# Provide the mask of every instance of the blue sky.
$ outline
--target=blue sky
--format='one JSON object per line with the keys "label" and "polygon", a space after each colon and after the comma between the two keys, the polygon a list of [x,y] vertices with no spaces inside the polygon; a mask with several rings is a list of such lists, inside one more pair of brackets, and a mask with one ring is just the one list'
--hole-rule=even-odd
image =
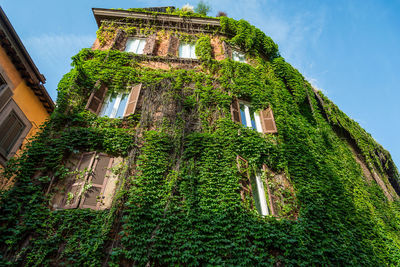
{"label": "blue sky", "polygon": [[[221,10],[236,19],[245,19],[262,30],[278,44],[282,56],[302,73],[313,85],[321,90],[348,115],[359,123],[381,144],[390,151],[397,165],[400,166],[400,105],[398,104],[400,97],[400,18],[400,0],[265,0],[251,0],[241,1],[215,0],[210,2],[212,9],[209,15],[214,15]],[[0,0],[0,4],[22,40],[39,69],[47,77],[46,87],[52,98],[56,99],[56,87],[63,74],[70,70],[70,58],[82,48],[91,46],[95,39],[97,27],[91,9],[92,7],[111,8],[122,8],[173,5],[180,8],[187,3],[195,6],[199,0],[171,1],[74,0],[66,1],[42,0],[38,1],[26,0]]]}

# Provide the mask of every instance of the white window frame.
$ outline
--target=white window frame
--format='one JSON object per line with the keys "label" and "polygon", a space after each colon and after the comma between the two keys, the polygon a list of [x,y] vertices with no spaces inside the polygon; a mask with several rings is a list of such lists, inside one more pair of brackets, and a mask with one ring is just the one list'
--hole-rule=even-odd
{"label": "white window frame", "polygon": [[142,38],[141,38],[131,37],[133,38],[128,38],[126,45],[125,52],[132,52],[136,54],[143,54],[144,48],[146,44],[146,39]]}
{"label": "white window frame", "polygon": [[[232,60],[233,60],[238,62],[247,63],[246,60],[245,54],[237,50],[232,50]],[[240,58],[242,57],[243,59]]]}
{"label": "white window frame", "polygon": [[[239,101],[239,112],[242,112],[241,105],[245,106],[244,107],[244,110],[246,122],[246,126],[254,129],[251,123],[251,118],[250,109],[251,105],[249,103],[241,101]],[[263,132],[260,116],[259,112],[254,112],[254,118],[256,126],[256,130],[261,133]],[[241,122],[243,126],[243,119]]]}
{"label": "white window frame", "polygon": [[[100,114],[101,117],[107,116],[110,118],[116,118],[116,117],[123,95],[127,93],[118,93],[117,97],[116,98],[110,114],[109,115],[105,114],[104,115],[106,106],[107,108],[107,103],[109,103],[112,96],[113,95],[110,95],[108,96],[106,101],[102,106]],[[123,114],[125,114],[125,113],[127,106],[128,105],[125,105]],[[129,101],[130,94],[129,95],[128,93],[127,98]]]}
{"label": "white window frame", "polygon": [[257,173],[255,177],[257,190],[260,204],[261,214],[263,216],[265,216],[270,215],[270,214],[267,202],[264,186],[263,182],[261,178],[262,177],[261,174]]}
{"label": "white window frame", "polygon": [[[195,52],[195,44],[183,42],[182,41],[179,45],[179,57],[182,58],[186,58],[197,59]],[[184,54],[184,50],[182,50],[186,47],[189,47],[189,53],[188,55]]]}

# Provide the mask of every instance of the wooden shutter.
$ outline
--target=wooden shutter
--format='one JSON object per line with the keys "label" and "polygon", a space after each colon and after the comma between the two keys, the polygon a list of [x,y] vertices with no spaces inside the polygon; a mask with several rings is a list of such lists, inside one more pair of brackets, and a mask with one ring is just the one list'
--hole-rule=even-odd
{"label": "wooden shutter", "polygon": [[268,198],[269,205],[269,209],[271,213],[271,215],[276,216],[276,214],[272,197],[271,189],[270,189],[269,185],[268,181],[269,182],[268,178],[269,170],[265,163],[264,165],[263,163],[263,169],[266,179],[265,183],[267,188]]}
{"label": "wooden shutter", "polygon": [[156,39],[157,35],[155,32],[154,34],[150,36],[146,39],[146,43],[143,52],[143,54],[148,55],[154,55],[155,50],[156,46]]}
{"label": "wooden shutter", "polygon": [[235,98],[234,98],[231,104],[231,116],[233,121],[236,122],[241,123],[241,119],[240,106],[239,101]]}
{"label": "wooden shutter", "polygon": [[83,208],[99,209],[103,198],[105,198],[103,194],[107,183],[107,178],[109,170],[112,166],[113,159],[107,155],[100,153],[93,166],[94,170],[88,181],[92,186],[83,194],[80,207]]}
{"label": "wooden shutter", "polygon": [[179,39],[175,36],[171,34],[168,41],[168,53],[167,51],[168,56],[172,56],[176,57],[179,45]]}
{"label": "wooden shutter", "polygon": [[7,117],[0,126],[0,152],[3,156],[7,158],[9,154],[16,142],[19,138],[22,132],[26,126],[25,125],[19,118],[15,113],[14,111],[11,111]]}
{"label": "wooden shutter", "polygon": [[223,40],[222,45],[223,49],[225,58],[232,58],[232,50],[230,46],[224,41]]}
{"label": "wooden shutter", "polygon": [[114,39],[112,43],[111,48],[112,49],[123,51],[125,50],[125,48],[127,40],[127,36],[126,32],[121,29],[118,29]]}
{"label": "wooden shutter", "polygon": [[[82,190],[90,175],[90,169],[92,168],[95,158],[96,152],[90,152],[88,153],[83,153],[78,164],[76,169],[78,173],[72,184],[68,187],[61,207],[65,209],[70,209],[78,207],[81,197]],[[68,201],[68,198],[71,192],[73,194],[73,198]]]}
{"label": "wooden shutter", "polygon": [[239,173],[241,177],[240,182],[240,193],[242,201],[246,202],[246,195],[250,205],[251,210],[253,208],[252,189],[250,181],[250,177],[248,161],[240,156],[238,154],[237,157],[237,165]]}
{"label": "wooden shutter", "polygon": [[107,87],[103,84],[101,82],[100,88],[96,89],[97,86],[99,82],[97,82],[95,86],[95,89],[90,96],[88,101],[86,107],[87,110],[91,111],[96,114],[99,114],[102,105],[107,91]]}
{"label": "wooden shutter", "polygon": [[124,114],[124,117],[135,113],[141,90],[142,85],[140,82],[140,84],[133,86],[130,93]]}
{"label": "wooden shutter", "polygon": [[2,84],[4,85],[0,85],[0,112],[3,108],[11,98],[13,94],[12,90],[9,87],[9,86]]}
{"label": "wooden shutter", "polygon": [[271,108],[267,108],[267,109],[261,111],[260,114],[260,118],[262,126],[263,133],[277,133],[277,130],[276,125],[274,119],[273,113]]}

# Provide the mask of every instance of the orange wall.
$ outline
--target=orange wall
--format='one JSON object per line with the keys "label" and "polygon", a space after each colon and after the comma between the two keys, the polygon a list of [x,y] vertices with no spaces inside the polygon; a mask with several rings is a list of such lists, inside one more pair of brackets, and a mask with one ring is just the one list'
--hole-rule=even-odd
{"label": "orange wall", "polygon": [[[26,84],[2,47],[0,45],[0,65],[8,77],[12,84],[10,86],[14,93],[13,98],[25,115],[32,124],[32,127],[29,133],[28,132],[27,138],[31,137],[36,133],[37,129],[49,116],[46,110],[38,98],[33,92]],[[25,138],[24,143],[27,142]]]}

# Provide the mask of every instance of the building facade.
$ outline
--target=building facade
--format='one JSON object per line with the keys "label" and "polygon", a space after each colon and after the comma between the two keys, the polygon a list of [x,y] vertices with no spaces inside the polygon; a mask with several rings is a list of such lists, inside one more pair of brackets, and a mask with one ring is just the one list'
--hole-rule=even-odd
{"label": "building facade", "polygon": [[136,266],[197,265],[273,266],[294,265],[372,265],[395,264],[400,253],[399,219],[399,174],[389,154],[367,133],[321,93],[313,89],[303,76],[280,56],[277,45],[261,31],[244,20],[237,21],[226,17],[211,18],[191,11],[160,7],[160,8],[119,10],[92,9],[99,28],[92,49],[84,49],[73,58],[73,69],[60,80],[57,107],[51,120],[24,152],[17,167],[17,186],[3,194],[0,206],[0,239],[1,263],[19,265]]}
{"label": "building facade", "polygon": [[[9,159],[16,155],[21,147],[37,132],[39,128],[49,117],[54,108],[54,104],[43,85],[45,82],[45,78],[39,71],[26,50],[17,34],[2,9],[0,8],[0,92],[0,164],[3,168]],[[7,187],[7,183],[3,185]]]}

